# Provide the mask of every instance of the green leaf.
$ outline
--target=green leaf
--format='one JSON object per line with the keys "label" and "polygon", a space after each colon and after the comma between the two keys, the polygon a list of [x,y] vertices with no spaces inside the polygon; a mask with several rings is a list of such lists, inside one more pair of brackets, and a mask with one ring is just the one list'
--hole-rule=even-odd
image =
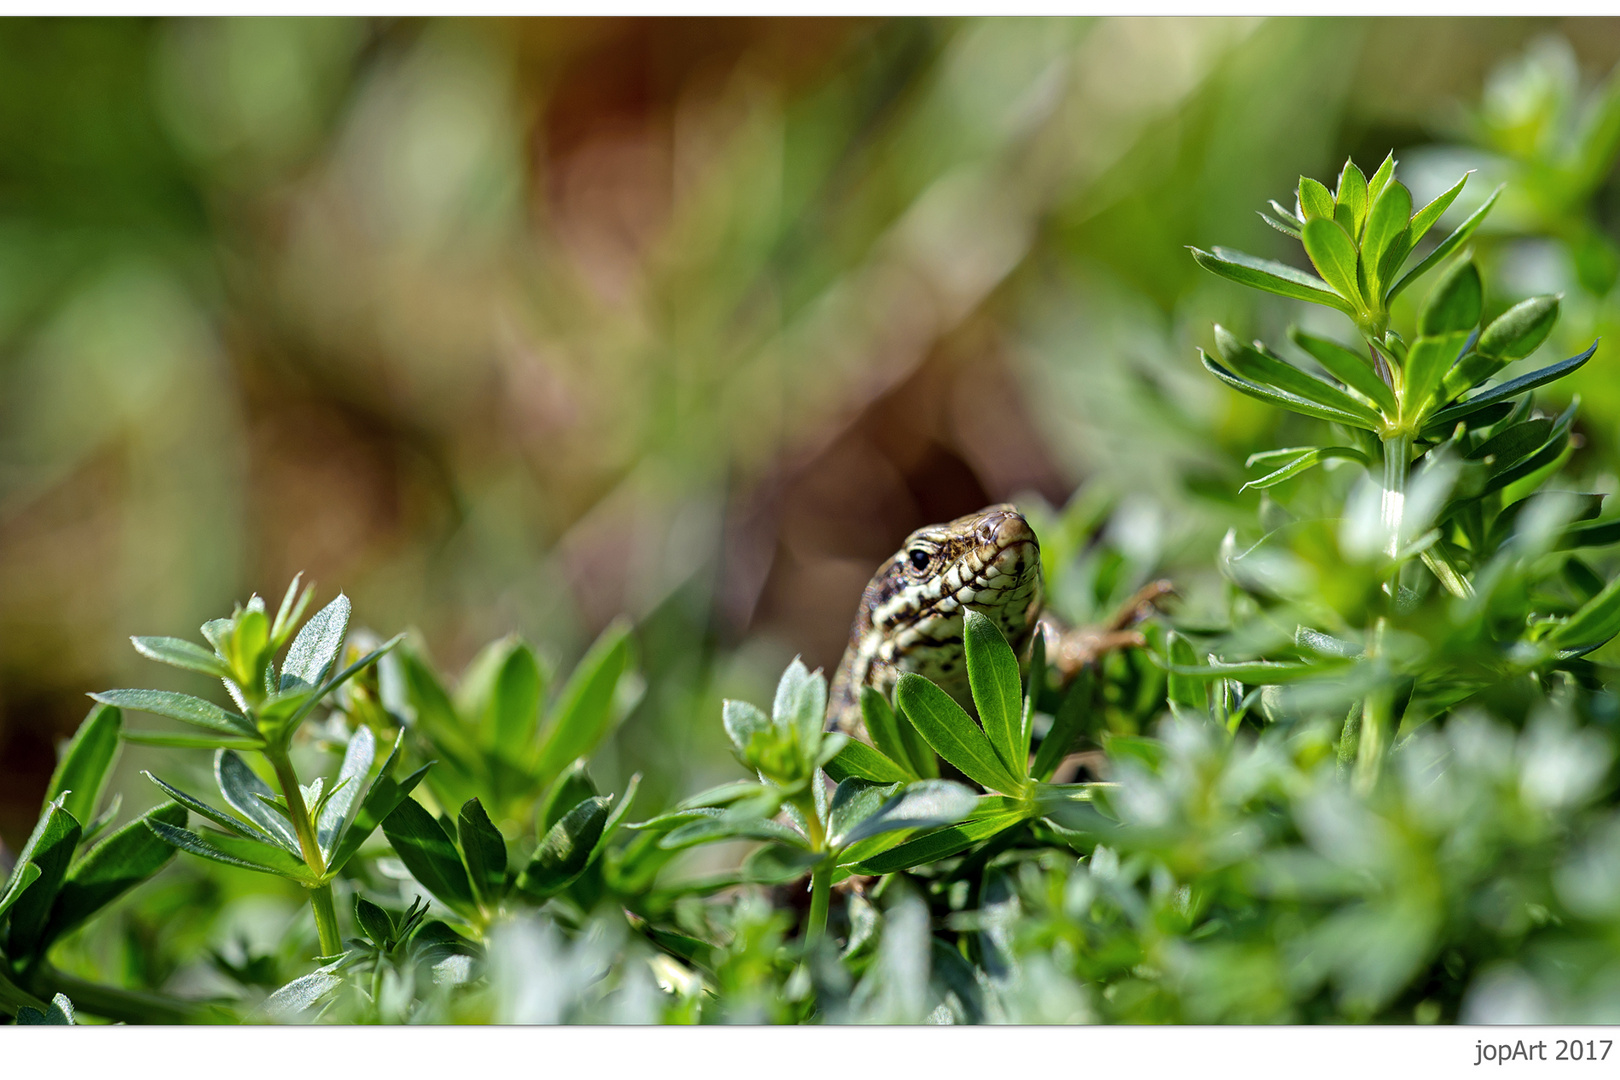
{"label": "green leaf", "polygon": [[974,810],[978,801],[977,796],[966,786],[947,780],[928,780],[915,782],[891,797],[879,807],[843,834],[841,846],[848,846],[873,836],[904,829],[930,829],[959,822]]}
{"label": "green leaf", "polygon": [[1335,204],[1332,196],[1324,185],[1312,178],[1301,175],[1297,190],[1298,203],[1306,224],[1315,219],[1323,218],[1332,220]]}
{"label": "green leaf", "polygon": [[1207,370],[1234,389],[1268,403],[1291,411],[1367,430],[1376,430],[1376,425],[1370,428],[1363,415],[1329,407],[1279,390],[1261,386],[1238,377],[1199,350],[1202,361]]}
{"label": "green leaf", "polygon": [[520,878],[519,885],[527,892],[541,898],[552,896],[564,888],[585,869],[603,832],[609,811],[609,800],[605,797],[596,797],[583,801],[572,809],[546,833]]}
{"label": "green leaf", "polygon": [[1358,254],[1355,242],[1341,225],[1329,217],[1308,220],[1302,231],[1302,240],[1308,256],[1322,278],[1340,295],[1359,308],[1365,306],[1356,272]]}
{"label": "green leaf", "polygon": [[772,711],[772,723],[779,728],[795,732],[800,746],[809,749],[819,738],[825,721],[826,701],[826,683],[820,672],[810,673],[800,658],[795,657],[779,680]]}
{"label": "green leaf", "polygon": [[1028,746],[1022,728],[1022,681],[1017,658],[993,620],[976,610],[968,609],[964,615],[964,648],[971,692],[985,735],[1011,776],[1022,776],[1028,766]]}
{"label": "green leaf", "polygon": [[147,827],[161,839],[181,850],[222,864],[283,877],[309,885],[316,884],[314,875],[300,859],[281,848],[255,840],[228,834],[210,833],[205,836],[159,821],[146,821]]}
{"label": "green leaf", "polygon": [[1481,333],[1475,349],[1482,354],[1505,361],[1526,357],[1542,344],[1550,333],[1559,315],[1559,296],[1545,295],[1530,298],[1516,305],[1491,322]]}
{"label": "green leaf", "polygon": [[156,874],[174,855],[174,847],[157,837],[147,826],[147,821],[160,821],[176,827],[186,825],[187,815],[184,806],[171,802],[156,807],[114,832],[75,863],[70,870],[54,905],[44,935],[45,941],[50,942],[75,929],[125,892]]}
{"label": "green leaf", "polygon": [[910,757],[909,748],[902,739],[896,714],[882,694],[871,686],[862,686],[860,690],[860,708],[868,734],[876,750],[903,773],[909,774],[902,778],[907,779],[921,777]]}
{"label": "green leaf", "polygon": [[90,710],[66,748],[51,778],[42,810],[60,798],[64,809],[83,823],[93,819],[119,748],[121,713],[116,707],[97,705]]}
{"label": "green leaf", "polygon": [[392,772],[403,738],[403,731],[397,738],[389,756],[362,800],[360,808],[353,820],[341,833],[332,856],[328,861],[328,874],[335,874],[348,862],[384,819],[418,786],[432,763],[424,765],[397,783],[392,778]]}
{"label": "green leaf", "polygon": [[483,727],[488,745],[513,761],[527,759],[529,749],[534,743],[539,724],[544,682],[540,665],[532,649],[519,639],[513,646],[499,669]]}
{"label": "green leaf", "polygon": [[1305,333],[1296,327],[1289,330],[1289,337],[1302,349],[1310,355],[1336,379],[1359,392],[1373,402],[1388,416],[1394,417],[1399,409],[1391,388],[1373,369],[1371,359],[1362,356],[1334,342]]}
{"label": "green leaf", "polygon": [[533,649],[514,634],[489,643],[465,669],[455,695],[456,712],[466,720],[487,752],[523,768],[538,752],[537,736],[546,681],[545,674]]}
{"label": "green leaf", "polygon": [[264,739],[222,735],[195,735],[183,733],[143,731],[124,731],[121,736],[123,741],[142,745],[177,748],[209,749],[228,748],[239,750],[252,750],[263,749]]}
{"label": "green leaf", "polygon": [[1359,237],[1369,209],[1367,180],[1361,170],[1348,158],[1341,172],[1335,193],[1335,209],[1333,215],[1353,238]]}
{"label": "green leaf", "polygon": [[77,1026],[76,1014],[71,1000],[65,995],[59,992],[54,995],[47,1011],[43,1013],[30,1006],[25,1006],[18,1010],[15,1021],[17,1026]]}
{"label": "green leaf", "polygon": [[1419,316],[1419,334],[1423,336],[1440,336],[1460,331],[1470,332],[1479,324],[1483,303],[1483,291],[1479,273],[1471,258],[1458,262],[1441,277],[1432,290]]}
{"label": "green leaf", "polygon": [[225,662],[213,653],[191,642],[171,637],[136,636],[130,639],[137,651],[148,658],[173,666],[221,678],[229,678],[231,673]]}
{"label": "green leaf", "polygon": [[1217,246],[1212,253],[1190,248],[1196,262],[1205,269],[1236,283],[1291,298],[1332,307],[1350,316],[1355,316],[1355,307],[1320,280],[1289,265],[1248,255]]}
{"label": "green leaf", "polygon": [[1596,350],[1599,342],[1595,342],[1581,354],[1488,389],[1467,400],[1438,411],[1425,423],[1424,432],[1447,431],[1458,421],[1474,415],[1492,405],[1509,400],[1527,391],[1554,381],[1578,369],[1588,361]]}
{"label": "green leaf", "polygon": [[588,756],[608,733],[615,718],[613,706],[616,688],[630,661],[629,623],[616,620],[605,629],[572,672],[543,728],[537,774],[545,781],[556,775],[577,758]]}
{"label": "green leaf", "polygon": [[1511,425],[1484,442],[1466,455],[1467,460],[1485,461],[1492,458],[1500,467],[1512,464],[1534,450],[1546,444],[1554,426],[1553,420],[1545,418],[1537,418]]}
{"label": "green leaf", "polygon": [[458,818],[458,838],[474,891],[483,905],[493,908],[504,896],[507,855],[504,838],[488,817],[479,800],[474,798],[463,805]]}
{"label": "green leaf", "polygon": [[1048,781],[1074,743],[1087,718],[1091,703],[1092,677],[1089,671],[1083,669],[1076,676],[1054,718],[1052,726],[1038,749],[1029,775],[1037,781]]}
{"label": "green leaf", "polygon": [[1022,790],[1024,784],[1010,773],[995,752],[985,735],[962,708],[942,690],[921,676],[908,672],[900,675],[896,690],[897,704],[937,754],[971,779],[988,789],[1014,794]]}
{"label": "green leaf", "polygon": [[632,774],[625,790],[611,810],[603,827],[602,833],[594,846],[591,858],[596,859],[603,853],[612,837],[621,825],[636,797],[641,779],[641,773]]}
{"label": "green leaf", "polygon": [[313,586],[307,587],[300,593],[299,586],[302,579],[302,572],[298,572],[290,583],[285,593],[271,628],[271,640],[273,647],[278,648],[290,633],[292,628],[302,617],[314,593]]}
{"label": "green leaf", "polygon": [[1186,665],[1174,663],[1167,666],[1167,671],[1174,674],[1203,680],[1218,679],[1230,679],[1252,685],[1269,685],[1287,683],[1314,676],[1331,669],[1333,665],[1288,661],[1279,662],[1251,661],[1233,663],[1215,662],[1205,665]]}
{"label": "green leaf", "polygon": [[[1390,302],[1413,281],[1448,258],[1472,235],[1494,204],[1502,189],[1499,187],[1475,213],[1471,215],[1430,253],[1426,258],[1399,280],[1389,294]],[[1421,233],[1417,226],[1418,219],[1415,215],[1412,228],[1414,244]]]}
{"label": "green leaf", "polygon": [[[303,687],[285,692],[290,699],[301,701],[295,711],[284,719],[278,719],[275,729],[278,737],[288,737],[288,733],[296,728],[306,715],[331,693],[355,675],[373,664],[405,638],[406,634],[401,632],[360,658],[313,690]],[[268,710],[261,712],[261,718],[267,718]]]}
{"label": "green leaf", "polygon": [[572,808],[585,799],[595,797],[600,793],[587,775],[587,762],[581,758],[568,767],[548,791],[539,811],[538,820],[539,833],[543,835]]}
{"label": "green leaf", "polygon": [[1548,439],[1530,455],[1514,462],[1505,456],[1499,457],[1491,469],[1491,474],[1484,486],[1483,493],[1489,493],[1506,488],[1558,460],[1567,448],[1569,440],[1569,429],[1574,419],[1575,405],[1573,404],[1553,422]]}
{"label": "green leaf", "polygon": [[1548,636],[1547,641],[1552,647],[1565,652],[1585,652],[1602,644],[1620,633],[1620,577],[1616,577],[1598,594],[1561,624]]}
{"label": "green leaf", "polygon": [[[1246,483],[1240,488],[1240,492],[1252,489],[1262,490],[1274,486],[1302,473],[1328,460],[1335,459],[1346,459],[1358,461],[1365,465],[1369,463],[1367,457],[1359,451],[1348,447],[1323,447],[1300,448],[1297,454],[1286,461],[1282,466],[1259,478]],[[1251,465],[1255,459],[1250,458]]]}
{"label": "green leaf", "polygon": [[31,884],[41,876],[41,869],[32,862],[19,862],[13,869],[4,890],[0,890],[0,916],[4,916],[7,911]]}
{"label": "green leaf", "polygon": [[1396,162],[1391,151],[1383,161],[1368,182],[1368,200],[1369,206],[1376,206],[1377,201],[1392,178]]}
{"label": "green leaf", "polygon": [[1296,368],[1280,359],[1243,344],[1217,324],[1215,328],[1217,342],[1223,357],[1237,375],[1268,389],[1317,403],[1338,413],[1357,417],[1358,425],[1375,430],[1382,420],[1377,413],[1341,390]]}
{"label": "green leaf", "polygon": [[839,782],[830,802],[827,822],[828,846],[834,850],[848,846],[847,834],[872,815],[900,790],[901,785],[896,783],[880,784],[857,778],[848,778]]}
{"label": "green leaf", "polygon": [[[5,892],[0,898],[0,910],[10,909],[6,953],[13,963],[36,955],[46,944],[42,935],[50,910],[63,883],[82,830],[79,822],[65,810],[60,801],[47,806],[18,856]],[[39,871],[37,875],[27,873],[25,868],[31,864]]]}
{"label": "green leaf", "polygon": [[270,842],[270,836],[258,828],[240,821],[158,778],[148,771],[143,771],[143,775],[167,794],[177,803],[189,810],[240,836]]}
{"label": "green leaf", "polygon": [[785,885],[801,878],[812,870],[826,856],[797,846],[772,843],[752,852],[743,862],[741,868],[744,879],[751,883],[766,885]]}
{"label": "green leaf", "polygon": [[1024,811],[1016,809],[1001,809],[981,816],[977,813],[967,821],[916,837],[856,866],[857,872],[878,875],[892,873],[944,859],[1021,823],[1025,818]]}
{"label": "green leaf", "polygon": [[232,670],[232,679],[240,685],[247,687],[260,685],[262,680],[269,678],[270,645],[269,640],[270,623],[264,613],[262,601],[256,595],[250,599],[247,609],[239,609],[229,622],[229,631],[217,645]]}
{"label": "green leaf", "polygon": [[439,821],[415,800],[403,799],[382,822],[382,829],[397,855],[418,882],[446,906],[467,917],[477,917],[477,907],[468,875],[453,841]]}
{"label": "green leaf", "polygon": [[756,706],[744,701],[727,699],[723,703],[722,717],[724,729],[739,753],[746,751],[750,741],[757,732],[768,731],[771,727],[771,718]]}
{"label": "green leaf", "polygon": [[340,653],[347,631],[351,610],[350,600],[342,593],[309,619],[293,640],[282,667],[278,690],[285,691],[293,689],[318,687]]}
{"label": "green leaf", "polygon": [[393,942],[396,931],[392,917],[383,909],[362,896],[356,895],[355,916],[356,922],[367,937],[380,947],[386,947]]}
{"label": "green leaf", "polygon": [[1415,247],[1426,233],[1440,218],[1460,193],[1471,173],[1466,173],[1459,181],[1413,215],[1410,224],[1410,244]]}
{"label": "green leaf", "polygon": [[360,725],[350,737],[332,794],[318,814],[315,821],[317,842],[328,861],[335,846],[340,838],[350,810],[358,797],[374,762],[376,746],[374,735],[369,727]]}
{"label": "green leaf", "polygon": [[1286,219],[1280,219],[1272,216],[1263,211],[1257,211],[1262,220],[1276,230],[1297,240],[1301,236],[1298,227],[1288,224]]}
{"label": "green leaf", "polygon": [[855,778],[878,783],[905,782],[916,778],[914,774],[875,749],[861,742],[850,740],[824,768],[828,775],[837,781]]}
{"label": "green leaf", "polygon": [[764,840],[803,846],[806,842],[802,835],[789,826],[773,820],[738,812],[734,810],[715,815],[707,815],[677,827],[661,839],[658,846],[666,850],[677,850],[719,840],[740,839]]}
{"label": "green leaf", "polygon": [[1440,336],[1427,336],[1416,339],[1409,348],[1405,366],[1406,390],[1406,408],[1409,416],[1419,417],[1432,403],[1442,385],[1443,376],[1457,360],[1468,339],[1468,331],[1460,330]]}
{"label": "green leaf", "polygon": [[1559,550],[1572,550],[1587,547],[1599,547],[1620,543],[1620,518],[1589,522],[1570,526],[1565,529],[1558,543]]}
{"label": "green leaf", "polygon": [[1413,243],[1408,222],[1411,208],[1410,194],[1403,184],[1395,183],[1385,190],[1371,213],[1361,251],[1363,270],[1367,277],[1369,293],[1373,299],[1386,298],[1387,284],[1399,271],[1411,251]]}
{"label": "green leaf", "polygon": [[[1166,692],[1168,701],[1175,706],[1202,714],[1207,713],[1209,705],[1208,688],[1205,681],[1186,677],[1172,671],[1167,680]],[[1167,636],[1167,651],[1170,664],[1185,667],[1197,667],[1197,657],[1186,637],[1171,631]]]}
{"label": "green leaf", "polygon": [[216,753],[214,766],[216,782],[227,804],[266,833],[269,838],[292,854],[301,855],[299,842],[289,820],[266,803],[276,801],[276,793],[256,775],[235,751],[222,749]]}
{"label": "green leaf", "polygon": [[143,689],[119,689],[89,694],[91,698],[101,703],[127,710],[141,711],[169,718],[222,734],[258,738],[259,733],[250,720],[203,699],[180,693]]}

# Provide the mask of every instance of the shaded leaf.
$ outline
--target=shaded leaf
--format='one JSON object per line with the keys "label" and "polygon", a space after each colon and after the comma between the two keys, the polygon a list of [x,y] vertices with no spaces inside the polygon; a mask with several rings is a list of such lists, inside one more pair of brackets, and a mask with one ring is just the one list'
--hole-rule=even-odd
{"label": "shaded leaf", "polygon": [[468,917],[476,916],[477,908],[469,878],[455,844],[439,821],[413,799],[403,799],[382,822],[382,828],[396,854],[419,883],[449,908]]}
{"label": "shaded leaf", "polygon": [[1371,360],[1327,339],[1308,334],[1295,327],[1289,330],[1289,337],[1313,358],[1336,379],[1359,392],[1372,401],[1387,415],[1394,416],[1399,410],[1391,387],[1373,370]]}
{"label": "shaded leaf", "polygon": [[266,833],[268,837],[295,855],[301,854],[298,839],[288,819],[267,804],[276,801],[277,794],[248,767],[244,760],[234,750],[221,750],[216,753],[214,769],[217,784],[227,804]]}
{"label": "shaded leaf", "polygon": [[603,833],[609,810],[609,799],[598,796],[583,801],[572,809],[546,833],[520,878],[519,884],[524,890],[542,898],[549,897],[562,889],[585,869],[596,845]]}
{"label": "shaded leaf", "polygon": [[847,845],[887,832],[910,828],[929,829],[958,822],[974,810],[978,801],[977,796],[965,786],[948,780],[930,780],[915,782],[890,798],[880,807],[853,826],[843,837],[843,843]]}
{"label": "shaded leaf", "polygon": [[146,822],[159,821],[174,826],[185,826],[187,819],[186,809],[172,802],[160,805],[114,832],[75,863],[69,872],[52,909],[43,938],[49,943],[76,928],[125,892],[156,874],[174,855],[175,848],[154,834]]}
{"label": "shaded leaf", "polygon": [[504,838],[488,817],[479,800],[474,798],[463,805],[458,816],[457,833],[466,866],[475,894],[485,906],[493,906],[499,902],[505,891],[505,878],[507,855]]}
{"label": "shaded leaf", "polygon": [[1011,793],[1019,791],[1023,785],[1007,769],[997,756],[988,739],[962,708],[942,690],[921,676],[909,672],[901,674],[896,689],[897,702],[922,736],[941,758],[949,762],[969,778],[989,789]]}
{"label": "shaded leaf", "polygon": [[828,775],[836,781],[856,778],[878,783],[904,782],[914,779],[914,775],[871,747],[851,739],[824,768]]}
{"label": "shaded leaf", "polygon": [[336,786],[316,817],[317,841],[324,855],[329,859],[351,808],[359,795],[374,762],[376,746],[375,737],[369,727],[361,724],[350,737],[336,781]]}

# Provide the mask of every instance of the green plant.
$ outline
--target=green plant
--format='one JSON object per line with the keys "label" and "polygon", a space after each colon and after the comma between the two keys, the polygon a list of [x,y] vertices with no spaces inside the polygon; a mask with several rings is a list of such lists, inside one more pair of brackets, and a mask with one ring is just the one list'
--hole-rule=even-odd
{"label": "green plant", "polygon": [[[1285,631],[1290,641],[1267,661],[1197,664],[1190,645],[1172,642],[1168,670],[1198,684],[1171,689],[1181,707],[1205,707],[1210,684],[1292,685],[1297,698],[1315,681],[1353,708],[1344,738],[1364,791],[1375,783],[1398,725],[1415,726],[1496,685],[1583,669],[1579,658],[1620,631],[1620,587],[1605,584],[1572,552],[1620,540],[1620,525],[1599,518],[1601,494],[1542,493],[1542,487],[1568,457],[1573,408],[1555,417],[1536,414],[1530,392],[1580,368],[1595,350],[1486,386],[1503,368],[1537,350],[1557,320],[1558,298],[1544,295],[1522,301],[1482,326],[1483,282],[1462,247],[1496,199],[1494,194],[1404,275],[1403,263],[1467,178],[1415,215],[1388,158],[1370,182],[1348,161],[1335,192],[1302,177],[1295,214],[1273,205],[1278,227],[1301,239],[1321,278],[1228,251],[1193,252],[1200,265],[1242,284],[1330,306],[1351,317],[1361,337],[1354,347],[1294,329],[1289,333],[1306,364],[1290,362],[1259,341],[1248,346],[1217,325],[1215,357],[1204,355],[1206,369],[1242,393],[1333,424],[1338,439],[1254,456],[1267,473],[1249,486],[1270,490],[1330,460],[1348,461],[1366,472],[1335,517],[1287,521],[1242,550],[1229,535],[1223,568],[1237,584],[1270,606],[1255,633]],[[1389,301],[1416,279],[1455,257],[1432,287],[1406,338],[1389,328]],[[1336,581],[1321,573],[1337,562]]]}
{"label": "green plant", "polygon": [[[124,739],[149,745],[216,748],[214,772],[222,796],[235,815],[221,811],[149,774],[149,778],[179,805],[220,827],[203,835],[183,828],[183,822],[151,820],[149,829],[168,844],[204,858],[289,879],[307,889],[323,955],[337,956],[343,949],[331,883],[369,835],[421,779],[421,770],[397,785],[390,777],[398,746],[374,777],[375,740],[363,727],[350,742],[337,776],[300,785],[290,754],[293,738],[304,719],[339,687],[378,660],[400,640],[398,636],[339,671],[335,667],[347,634],[351,603],[341,594],[294,633],[314,591],[293,579],[272,622],[257,595],[227,618],[211,620],[201,629],[213,652],[181,639],[145,636],[132,639],[137,650],[152,660],[221,679],[240,714],[191,695],[159,690],[114,690],[91,695],[105,705],[146,712],[188,724],[201,733],[124,732]],[[253,772],[239,752],[256,752],[274,774],[274,788]],[[278,670],[275,657],[287,648]]]}

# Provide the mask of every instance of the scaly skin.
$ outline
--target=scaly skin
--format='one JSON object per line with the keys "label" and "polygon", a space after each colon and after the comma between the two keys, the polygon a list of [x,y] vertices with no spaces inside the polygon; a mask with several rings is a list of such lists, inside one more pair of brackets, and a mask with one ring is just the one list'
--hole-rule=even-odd
{"label": "scaly skin", "polygon": [[845,653],[831,684],[826,727],[867,740],[859,704],[861,687],[871,685],[890,700],[900,672],[923,674],[973,713],[962,645],[962,608],[975,609],[993,619],[1025,666],[1034,632],[1044,634],[1048,664],[1060,686],[1107,652],[1146,644],[1134,625],[1151,614],[1173,590],[1169,581],[1153,581],[1128,599],[1105,625],[1071,629],[1044,610],[1038,538],[1023,517],[1010,504],[999,504],[943,524],[926,527],[911,534],[898,552],[883,563],[864,591]]}
{"label": "scaly skin", "polygon": [[974,609],[993,619],[1021,660],[1026,657],[1044,605],[1038,541],[1025,519],[1009,504],[999,504],[941,525],[929,526],[912,533],[898,552],[885,561],[864,591],[845,653],[831,684],[827,728],[866,739],[859,703],[860,688],[869,684],[889,698],[901,672],[914,672],[930,679],[971,711],[971,701],[962,643],[964,607]]}

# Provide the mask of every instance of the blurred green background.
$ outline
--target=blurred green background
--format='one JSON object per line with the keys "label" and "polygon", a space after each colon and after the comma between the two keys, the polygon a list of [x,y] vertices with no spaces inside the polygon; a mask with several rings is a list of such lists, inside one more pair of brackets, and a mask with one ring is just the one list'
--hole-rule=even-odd
{"label": "blurred green background", "polygon": [[[98,689],[162,678],[128,647],[129,634],[185,635],[255,591],[277,598],[295,571],[353,597],[357,622],[385,635],[406,627],[451,672],[493,637],[520,632],[565,669],[616,613],[634,618],[647,693],[597,765],[666,793],[733,776],[718,718],[722,695],[764,700],[789,656],[835,665],[862,585],[909,529],[1009,497],[1061,507],[1078,487],[1115,499],[1114,539],[1160,573],[1202,574],[1227,523],[1252,520],[1259,496],[1235,497],[1244,458],[1293,422],[1221,388],[1195,361],[1212,319],[1259,333],[1290,317],[1197,270],[1184,246],[1219,244],[1294,259],[1298,249],[1253,213],[1308,174],[1331,180],[1348,153],[1370,171],[1393,148],[1419,201],[1479,168],[1457,211],[1471,210],[1499,178],[1515,182],[1481,245],[1513,252],[1519,293],[1564,288],[1569,339],[1616,320],[1613,157],[1570,165],[1555,154],[1582,98],[1620,59],[1620,23],[1569,19],[648,20],[62,20],[0,22],[0,837],[14,851],[33,822],[55,755]],[[1607,348],[1580,376],[1586,471],[1615,471],[1620,391]],[[160,753],[130,748],[127,775]]]}

